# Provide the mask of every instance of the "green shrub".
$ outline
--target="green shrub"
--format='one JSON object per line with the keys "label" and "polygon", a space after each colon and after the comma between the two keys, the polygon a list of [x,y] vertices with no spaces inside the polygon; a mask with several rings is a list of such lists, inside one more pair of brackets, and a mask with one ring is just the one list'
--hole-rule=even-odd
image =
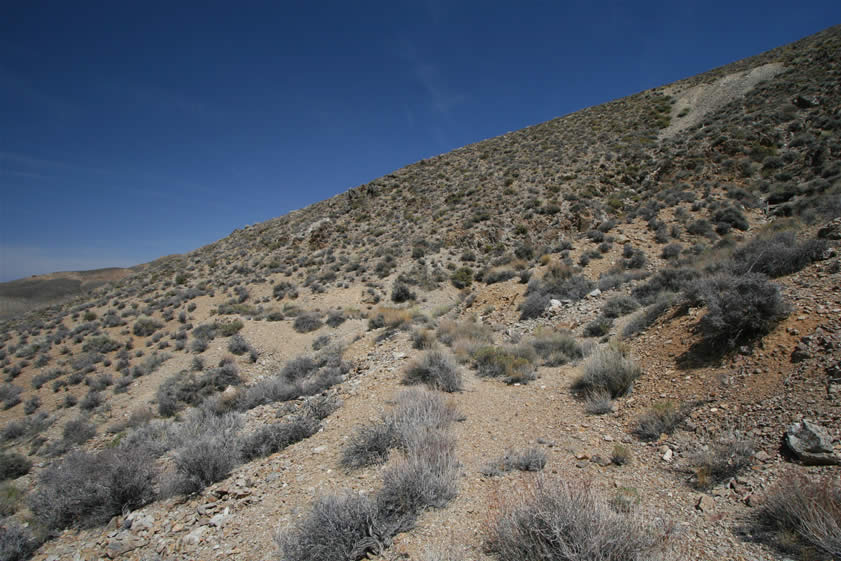
{"label": "green shrub", "polygon": [[394,282],[392,289],[391,298],[394,303],[401,303],[415,299],[416,295],[406,284],[398,280]]}
{"label": "green shrub", "polygon": [[477,348],[472,352],[472,357],[475,361],[478,375],[484,377],[501,378],[507,383],[526,383],[536,377],[534,365],[536,358],[536,354],[533,348],[524,345],[501,347],[487,345]]}
{"label": "green shrub", "polygon": [[222,337],[229,337],[239,332],[244,326],[243,322],[237,319],[233,321],[222,322],[216,325],[217,330]]}
{"label": "green shrub", "polygon": [[543,360],[545,366],[559,366],[571,361],[577,360],[584,357],[584,350],[571,333],[565,332],[538,332],[530,343],[536,352]]}
{"label": "green shrub", "polygon": [[111,339],[106,336],[98,336],[87,339],[81,348],[85,352],[89,352],[106,353],[115,351],[121,348],[122,345],[118,342]]}
{"label": "green shrub", "polygon": [[133,326],[133,332],[135,336],[142,337],[150,336],[163,326],[162,323],[152,318],[139,318]]}
{"label": "green shrub", "polygon": [[667,400],[655,404],[637,420],[636,425],[633,431],[641,440],[648,441],[653,441],[659,439],[662,434],[671,434],[676,430],[686,417],[690,411],[690,407],[678,407],[673,401]]}
{"label": "green shrub", "polygon": [[473,272],[471,268],[467,267],[461,267],[452,273],[450,279],[452,283],[456,288],[461,289],[468,287],[472,284],[473,278]]}

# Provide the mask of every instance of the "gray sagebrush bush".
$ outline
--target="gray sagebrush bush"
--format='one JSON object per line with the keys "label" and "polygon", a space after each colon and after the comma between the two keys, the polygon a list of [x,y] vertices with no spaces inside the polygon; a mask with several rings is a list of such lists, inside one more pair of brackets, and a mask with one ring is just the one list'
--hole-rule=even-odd
{"label": "gray sagebrush bush", "polygon": [[602,347],[594,351],[582,367],[582,374],[574,380],[572,387],[574,391],[586,394],[601,391],[608,393],[613,399],[630,393],[633,383],[642,373],[641,368],[631,359],[615,348],[609,347]]}
{"label": "gray sagebrush bush", "polygon": [[486,549],[501,561],[642,561],[652,558],[663,546],[663,533],[645,524],[635,512],[620,513],[611,508],[606,500],[589,484],[572,480],[553,480],[539,476],[532,482],[526,483],[522,489],[503,503],[485,532],[484,543]]}
{"label": "gray sagebrush bush", "polygon": [[460,368],[453,358],[442,351],[429,351],[408,366],[401,381],[406,385],[419,384],[424,384],[431,389],[447,392],[457,392],[463,389],[462,374]]}

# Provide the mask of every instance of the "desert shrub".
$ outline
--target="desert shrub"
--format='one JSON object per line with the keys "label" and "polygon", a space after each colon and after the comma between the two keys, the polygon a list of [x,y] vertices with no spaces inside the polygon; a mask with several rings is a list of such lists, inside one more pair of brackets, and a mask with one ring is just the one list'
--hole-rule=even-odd
{"label": "desert shrub", "polygon": [[[23,493],[12,481],[3,481],[0,485],[0,519],[11,516],[19,510]],[[0,551],[2,548],[2,544],[0,544]],[[4,559],[1,554],[0,559]]]}
{"label": "desert shrub", "polygon": [[632,296],[643,305],[648,305],[656,301],[660,294],[669,292],[674,293],[679,293],[700,277],[700,273],[696,269],[684,268],[675,269],[671,268],[660,271],[652,277],[645,283],[636,287],[632,291]]}
{"label": "desert shrub", "polygon": [[91,527],[106,523],[114,516],[147,504],[154,499],[154,482],[157,475],[153,460],[139,449],[115,448],[93,454],[80,451],[69,454],[61,461],[46,468],[39,476],[38,486],[29,498],[29,505],[36,519],[49,530],[56,531],[71,527]]}
{"label": "desert shrub", "polygon": [[251,350],[250,346],[242,335],[236,334],[231,337],[228,343],[228,351],[235,355],[242,355]]}
{"label": "desert shrub", "polygon": [[433,348],[435,344],[435,335],[432,330],[423,328],[425,329],[417,329],[413,331],[411,336],[413,348],[424,350]]}
{"label": "desert shrub", "polygon": [[334,346],[324,349],[315,355],[298,357],[287,362],[279,373],[262,379],[244,389],[237,400],[237,410],[247,410],[262,405],[279,401],[286,401],[303,396],[314,395],[340,382],[351,366],[342,361],[342,349]]}
{"label": "desert shrub", "polygon": [[456,288],[461,289],[468,287],[472,284],[473,278],[473,270],[469,267],[461,267],[452,273],[450,279],[452,283]]}
{"label": "desert shrub", "polygon": [[483,377],[501,378],[507,383],[526,383],[536,377],[534,365],[536,361],[536,353],[532,347],[524,345],[500,347],[488,345],[477,348],[472,354],[479,375]]}
{"label": "desert shrub", "polygon": [[482,467],[481,474],[488,476],[495,476],[514,470],[532,472],[542,471],[545,466],[547,459],[545,451],[535,448],[529,448],[520,451],[512,450],[507,451],[502,455]]}
{"label": "desert shrub", "polygon": [[216,328],[219,334],[223,337],[228,337],[232,336],[240,331],[244,326],[243,322],[238,319],[233,321],[221,322],[217,324]]}
{"label": "desert shrub", "polygon": [[644,441],[650,441],[657,440],[663,434],[672,434],[679,426],[687,416],[691,409],[689,406],[678,406],[672,400],[667,400],[656,403],[638,419],[633,430],[634,434],[640,439]]}
{"label": "desert shrub", "polygon": [[409,365],[402,380],[403,384],[426,384],[429,388],[449,392],[461,391],[463,388],[462,375],[458,366],[450,356],[440,351],[429,351],[423,357]]}
{"label": "desert shrub", "polygon": [[400,303],[416,299],[416,294],[412,292],[408,285],[398,280],[393,283],[391,298],[394,303]]}
{"label": "desert shrub", "polygon": [[610,413],[614,410],[614,405],[610,393],[606,391],[592,391],[586,395],[584,404],[585,412],[591,415],[601,415]]}
{"label": "desert shrub", "polygon": [[610,459],[612,464],[619,466],[625,465],[631,462],[632,456],[630,448],[624,445],[616,443],[613,448]]}
{"label": "desert shrub", "polygon": [[95,390],[90,390],[82,399],[79,403],[80,408],[86,411],[90,411],[102,404],[104,400],[101,393]]}
{"label": "desert shrub", "polygon": [[718,211],[714,214],[713,219],[717,224],[726,224],[730,227],[734,228],[738,230],[745,231],[749,229],[749,223],[742,213],[733,207],[728,207]]}
{"label": "desert shrub", "polygon": [[483,281],[487,284],[493,284],[506,281],[516,276],[517,274],[515,270],[508,268],[497,268],[487,271],[483,276]]}
{"label": "desert shrub", "polygon": [[0,452],[0,480],[15,479],[28,473],[32,466],[31,462],[21,455],[14,452]]}
{"label": "desert shrub", "polygon": [[656,301],[633,315],[626,324],[622,333],[622,338],[628,338],[648,328],[669,310],[679,300],[675,294],[666,292],[658,295]]}
{"label": "desert shrub", "polygon": [[686,290],[689,301],[703,303],[707,308],[707,312],[699,322],[699,328],[707,338],[725,342],[734,345],[739,341],[763,335],[768,332],[789,313],[789,308],[783,299],[778,286],[770,282],[763,274],[749,273],[739,276],[726,273],[719,273],[696,282]]}
{"label": "desert shrub", "polygon": [[22,393],[22,389],[19,387],[9,383],[0,384],[0,401],[2,401],[4,409],[9,409],[21,402],[20,394]]}
{"label": "desert shrub", "polygon": [[38,395],[33,396],[24,403],[24,414],[29,415],[33,413],[38,410],[41,405],[41,400]]}
{"label": "desert shrub", "polygon": [[797,554],[800,559],[816,559],[816,554],[830,558],[841,558],[841,485],[836,477],[828,476],[822,479],[812,479],[802,475],[785,477],[766,494],[764,503],[751,516],[751,525],[758,538],[784,552]]}
{"label": "desert shrub", "polygon": [[329,310],[325,323],[332,328],[336,328],[347,320],[346,319],[344,312],[341,310]]}
{"label": "desert shrub", "polygon": [[439,325],[436,331],[436,335],[439,341],[446,345],[451,347],[461,340],[466,340],[478,343],[488,343],[492,342],[493,337],[491,329],[486,325],[471,321],[466,321],[458,322],[446,320],[442,320]]}
{"label": "desert shrub", "polygon": [[320,350],[326,347],[330,344],[331,340],[330,335],[321,335],[315,338],[312,343],[311,346],[314,351]]}
{"label": "desert shrub", "polygon": [[428,507],[444,507],[457,493],[458,464],[452,439],[437,431],[414,432],[413,441],[407,448],[404,457],[383,474],[383,485],[373,498],[355,494],[329,495],[316,500],[307,516],[277,536],[277,542],[283,559],[291,561],[330,561],[337,559],[357,561],[366,557],[371,553],[381,552],[391,542],[391,538],[398,533],[410,530],[421,512]]}
{"label": "desert shrub", "polygon": [[397,436],[391,422],[380,422],[358,427],[354,432],[343,449],[341,463],[344,468],[350,470],[386,462],[389,451],[397,445]]}
{"label": "desert shrub", "polygon": [[89,337],[83,345],[81,349],[85,352],[107,353],[115,351],[121,348],[122,345],[118,342],[111,339],[106,336]]}
{"label": "desert shrub", "polygon": [[45,372],[41,372],[35,375],[31,380],[31,384],[34,389],[39,389],[45,384],[50,381],[60,377],[65,373],[59,369],[52,369]]}
{"label": "desert shrub", "polygon": [[321,315],[316,312],[307,312],[298,316],[293,323],[293,328],[300,333],[307,333],[316,330],[322,326]]}
{"label": "desert shrub", "polygon": [[661,258],[669,260],[679,257],[683,249],[682,245],[678,243],[673,243],[667,245],[663,247],[661,254]]}
{"label": "desert shrub", "polygon": [[171,358],[171,354],[155,352],[146,358],[143,362],[138,365],[135,365],[131,370],[131,377],[138,378],[153,373],[165,362]]}
{"label": "desert shrub", "polygon": [[242,453],[244,461],[250,461],[256,458],[270,455],[311,436],[319,430],[319,424],[316,419],[305,416],[300,416],[287,421],[262,426],[242,439]]}
{"label": "desert shrub", "polygon": [[638,301],[631,296],[624,295],[620,295],[608,299],[602,307],[601,314],[607,318],[617,318],[628,314],[638,309],[640,305]]}
{"label": "desert shrub", "polygon": [[584,394],[589,394],[595,392],[607,392],[613,399],[630,393],[633,383],[642,373],[640,367],[619,350],[611,347],[602,347],[595,350],[582,367],[582,374],[573,382],[572,390]]}
{"label": "desert shrub", "polygon": [[241,419],[238,414],[230,413],[218,416],[197,409],[181,426],[178,433],[173,439],[176,446],[174,457],[175,470],[167,484],[167,493],[188,494],[199,491],[209,485],[227,477],[232,469],[241,462],[241,439],[238,433],[241,427]]}
{"label": "desert shrub", "polygon": [[724,482],[737,475],[749,466],[753,455],[753,444],[749,441],[730,435],[691,455],[689,462],[689,466],[694,473],[693,483],[697,488],[706,489]]}
{"label": "desert shrub", "polygon": [[195,353],[201,353],[205,351],[209,347],[208,340],[204,339],[194,339],[191,344],[191,351]]}
{"label": "desert shrub", "polygon": [[379,422],[360,426],[354,432],[343,450],[341,464],[348,470],[384,462],[387,458],[390,449],[395,448],[407,449],[412,441],[427,430],[443,430],[459,416],[453,405],[447,403],[436,393],[419,389],[409,389],[400,393],[395,401],[394,407],[388,414],[384,414]]}
{"label": "desert shrub", "polygon": [[278,300],[282,299],[288,295],[292,300],[298,297],[298,292],[294,284],[284,281],[282,281],[277,284],[273,286],[273,296]]}
{"label": "desert shrub", "polygon": [[537,292],[528,295],[520,306],[521,315],[519,319],[531,319],[539,317],[544,311],[548,305],[550,300],[550,296]]}
{"label": "desert shrub", "polygon": [[101,391],[113,384],[113,380],[111,375],[107,373],[102,373],[96,376],[90,376],[85,379],[85,384],[92,390],[97,391]]}
{"label": "desert shrub", "polygon": [[440,431],[431,430],[416,433],[407,447],[403,458],[383,474],[383,485],[376,495],[377,517],[381,530],[389,536],[412,529],[419,514],[428,507],[443,508],[457,493],[457,483],[459,471],[455,453],[455,443],[449,436]]}
{"label": "desert shrub", "polygon": [[581,346],[571,334],[567,332],[555,332],[539,331],[530,342],[535,351],[543,360],[545,366],[559,366],[584,357],[584,350]]}
{"label": "desert shrub", "polygon": [[239,386],[242,382],[235,364],[226,361],[222,366],[204,371],[201,375],[191,372],[182,371],[164,380],[156,391],[156,398],[159,413],[163,416],[173,416],[181,407],[181,403],[196,406],[205,398],[230,386]]}
{"label": "desert shrub", "polygon": [[305,413],[307,417],[320,421],[328,417],[342,405],[342,401],[335,396],[323,395],[310,397],[306,402],[305,407]]}
{"label": "desert shrub", "polygon": [[86,442],[95,436],[96,432],[96,427],[84,417],[79,417],[67,421],[63,428],[62,437],[64,442],[71,445],[74,444],[79,445]]}
{"label": "desert shrub", "polygon": [[626,259],[623,260],[622,265],[625,269],[643,269],[647,263],[647,257],[644,251],[640,249],[630,251],[630,255],[626,255]]}
{"label": "desert shrub", "polygon": [[0,521],[0,561],[21,561],[29,558],[39,546],[38,540],[32,534],[29,528],[22,525],[13,519],[10,518]]}
{"label": "desert shrub", "polygon": [[152,335],[159,329],[163,327],[162,323],[152,318],[139,318],[134,324],[132,330],[134,335],[140,337],[144,337]]}
{"label": "desert shrub", "polygon": [[217,332],[218,326],[216,323],[210,323],[197,326],[192,331],[192,336],[197,339],[208,341],[213,340],[217,336]]}
{"label": "desert shrub", "polygon": [[800,270],[811,263],[821,258],[826,248],[826,242],[822,240],[807,240],[799,243],[793,232],[785,231],[776,234],[770,237],[758,237],[733,251],[731,261],[726,265],[734,274],[741,275],[749,272],[760,273],[772,278],[791,274]]}
{"label": "desert shrub", "polygon": [[619,272],[614,269],[612,269],[601,275],[598,281],[598,288],[603,292],[613,289],[634,280],[640,280],[648,276],[647,271]]}
{"label": "desert shrub", "polygon": [[585,326],[583,331],[585,336],[592,337],[600,337],[608,334],[613,326],[613,319],[607,317],[601,316],[592,320]]}
{"label": "desert shrub", "polygon": [[708,220],[704,219],[699,219],[689,224],[686,229],[689,234],[708,237],[713,236],[714,238],[714,234],[712,226]]}
{"label": "desert shrub", "polygon": [[347,492],[340,495],[329,495],[321,497],[315,501],[306,517],[278,535],[276,539],[282,558],[287,561],[326,561],[347,560],[356,561],[365,557],[368,551],[380,549],[386,536],[380,536],[375,525],[377,518],[376,504],[366,496]]}
{"label": "desert shrub", "polygon": [[651,558],[663,545],[662,535],[647,525],[634,513],[620,513],[611,508],[607,500],[601,497],[591,485],[570,480],[552,480],[538,476],[500,506],[484,535],[485,548],[501,561],[540,561],[549,560],[590,561],[632,561]]}

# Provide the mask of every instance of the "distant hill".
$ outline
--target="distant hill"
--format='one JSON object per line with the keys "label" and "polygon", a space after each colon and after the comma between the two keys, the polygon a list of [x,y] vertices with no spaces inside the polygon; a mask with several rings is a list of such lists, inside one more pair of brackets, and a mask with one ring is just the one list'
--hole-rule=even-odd
{"label": "distant hill", "polygon": [[108,283],[123,279],[132,274],[136,270],[129,268],[104,268],[95,270],[66,272],[58,272],[0,283],[0,319],[6,319],[43,306],[60,303],[87,293],[96,288]]}

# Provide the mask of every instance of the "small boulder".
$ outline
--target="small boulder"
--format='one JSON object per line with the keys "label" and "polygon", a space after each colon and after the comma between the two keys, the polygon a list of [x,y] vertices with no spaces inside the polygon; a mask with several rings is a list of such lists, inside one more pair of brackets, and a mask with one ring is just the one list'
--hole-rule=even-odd
{"label": "small boulder", "polygon": [[701,495],[698,499],[695,506],[696,509],[702,512],[708,513],[714,511],[715,507],[715,502],[713,498],[707,495]]}
{"label": "small boulder", "polygon": [[818,230],[817,237],[822,239],[835,240],[841,240],[841,218],[836,218],[823,226]]}
{"label": "small boulder", "polygon": [[834,454],[831,438],[824,428],[807,420],[803,420],[789,426],[786,431],[785,442],[788,448],[806,465],[841,465],[841,459]]}

